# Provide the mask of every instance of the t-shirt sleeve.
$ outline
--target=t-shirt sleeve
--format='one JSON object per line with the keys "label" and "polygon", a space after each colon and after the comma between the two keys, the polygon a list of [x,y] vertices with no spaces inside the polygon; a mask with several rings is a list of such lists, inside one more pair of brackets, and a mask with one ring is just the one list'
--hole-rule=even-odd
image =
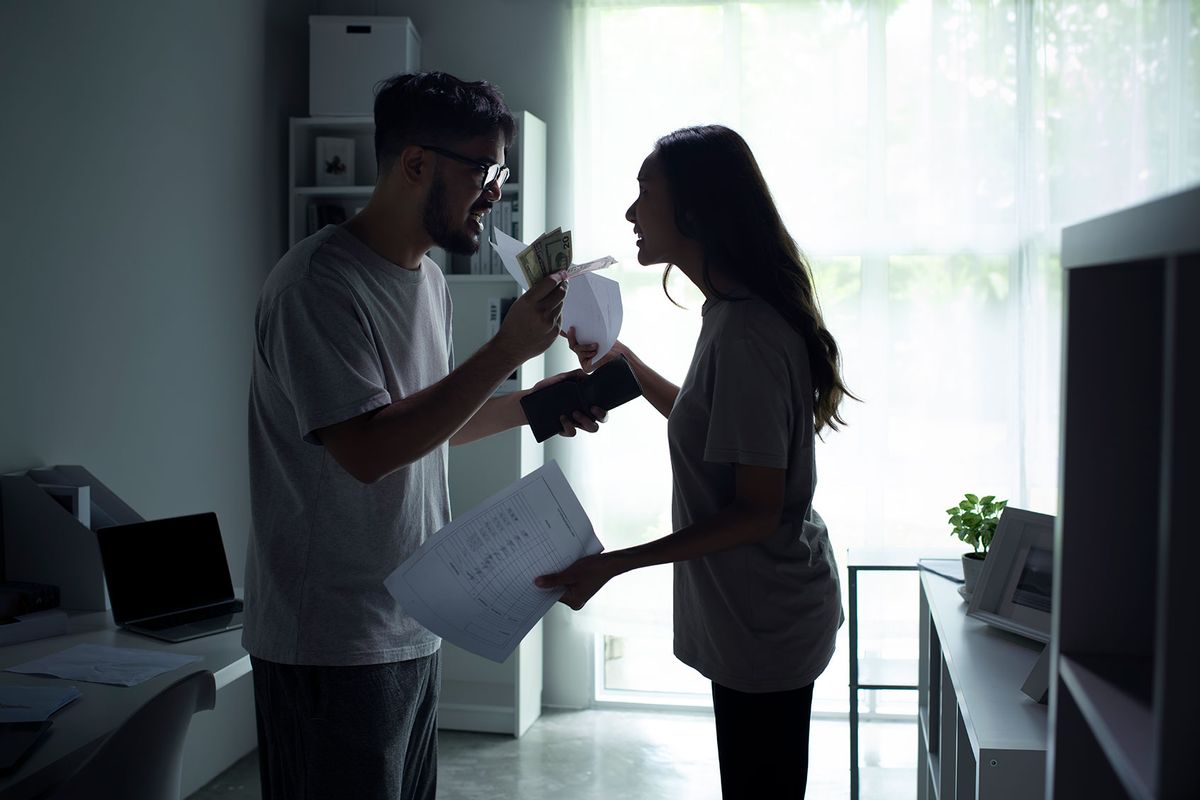
{"label": "t-shirt sleeve", "polygon": [[298,434],[307,442],[319,444],[315,431],[389,404],[392,399],[387,389],[379,358],[366,317],[359,307],[349,287],[335,279],[308,278],[284,290],[259,323],[258,334],[260,351],[274,377],[294,408],[299,428]]}
{"label": "t-shirt sleeve", "polygon": [[789,462],[788,451],[792,436],[797,399],[793,395],[789,364],[782,349],[771,345],[761,334],[748,332],[734,337],[727,337],[715,347],[712,384],[712,400],[704,456],[705,461],[786,469]]}
{"label": "t-shirt sleeve", "polygon": [[448,372],[453,372],[456,367],[456,363],[453,340],[453,306],[452,297],[447,287],[445,291],[445,301],[444,301],[446,325],[446,345],[448,356]]}

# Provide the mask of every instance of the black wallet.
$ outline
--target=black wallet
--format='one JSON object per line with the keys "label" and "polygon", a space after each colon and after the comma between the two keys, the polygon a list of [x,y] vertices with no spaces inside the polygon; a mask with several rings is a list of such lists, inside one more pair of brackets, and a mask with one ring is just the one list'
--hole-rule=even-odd
{"label": "black wallet", "polygon": [[642,391],[626,359],[621,355],[587,375],[565,379],[530,393],[521,398],[521,405],[537,442],[541,442],[561,432],[560,416],[570,417],[576,409],[588,414],[591,407],[596,406],[608,411],[641,395]]}

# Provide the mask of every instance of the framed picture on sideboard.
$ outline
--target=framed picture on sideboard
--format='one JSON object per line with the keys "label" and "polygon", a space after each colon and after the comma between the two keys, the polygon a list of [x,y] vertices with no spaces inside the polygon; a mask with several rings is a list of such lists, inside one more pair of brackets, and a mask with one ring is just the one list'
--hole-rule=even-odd
{"label": "framed picture on sideboard", "polygon": [[996,627],[1044,643],[1049,643],[1050,631],[1054,549],[1053,539],[1055,517],[1009,506],[1002,512],[976,588],[972,595],[967,614]]}

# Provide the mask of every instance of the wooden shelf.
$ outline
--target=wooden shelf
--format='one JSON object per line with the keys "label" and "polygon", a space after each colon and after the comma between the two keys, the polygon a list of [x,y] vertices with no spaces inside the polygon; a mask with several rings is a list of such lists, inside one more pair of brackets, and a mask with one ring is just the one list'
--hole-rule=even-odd
{"label": "wooden shelf", "polygon": [[1148,681],[1151,677],[1146,671],[1143,659],[1128,658],[1073,658],[1062,656],[1059,665],[1059,676],[1072,696],[1113,768],[1128,792],[1135,798],[1152,798],[1154,758],[1153,745],[1155,737],[1151,705],[1127,689],[1132,684],[1145,684],[1137,689],[1149,689]]}
{"label": "wooden shelf", "polygon": [[307,128],[374,128],[374,119],[370,116],[319,116],[315,117],[290,117],[291,124],[296,127]]}
{"label": "wooden shelf", "polygon": [[298,186],[293,189],[293,193],[299,196],[320,197],[353,196],[368,196],[373,192],[374,186]]}
{"label": "wooden shelf", "polygon": [[1059,522],[1056,545],[1051,725],[1055,765],[1047,783],[1056,796],[1122,800],[1200,796],[1200,775],[1195,768],[1195,719],[1200,716],[1200,698],[1193,688],[1200,647],[1196,634],[1193,566],[1200,554],[1189,500],[1200,475],[1195,443],[1200,437],[1195,409],[1200,405],[1200,385],[1194,379],[1194,366],[1200,359],[1200,320],[1194,312],[1200,290],[1200,192],[1199,186],[1063,229],[1064,310]]}

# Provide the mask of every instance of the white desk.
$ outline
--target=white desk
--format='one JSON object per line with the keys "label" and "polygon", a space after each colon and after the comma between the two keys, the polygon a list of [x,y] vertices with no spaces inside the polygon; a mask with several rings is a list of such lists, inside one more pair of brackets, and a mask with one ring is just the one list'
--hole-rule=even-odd
{"label": "white desk", "polygon": [[171,644],[115,629],[108,611],[71,616],[67,634],[0,648],[0,670],[83,643],[144,649],[161,649],[202,658],[131,688],[57,679],[0,671],[0,684],[29,686],[63,684],[78,686],[82,696],[54,715],[51,730],[14,772],[0,776],[0,800],[34,797],[57,784],[77,767],[109,732],[116,728],[147,700],[187,673],[201,669],[214,672],[217,689],[216,708],[193,717],[184,751],[183,796],[187,796],[256,746],[250,660],[240,643],[240,629],[176,644]]}

